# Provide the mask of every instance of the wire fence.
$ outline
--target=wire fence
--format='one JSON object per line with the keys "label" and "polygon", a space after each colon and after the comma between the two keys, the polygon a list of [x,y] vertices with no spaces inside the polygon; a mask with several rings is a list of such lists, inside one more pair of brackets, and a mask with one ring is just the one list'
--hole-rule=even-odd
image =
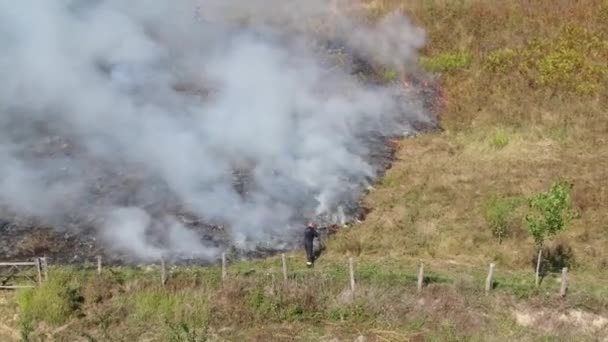
{"label": "wire fence", "polygon": [[[12,262],[0,262],[0,289],[8,289],[31,288],[38,286],[49,279],[49,265],[46,257],[39,257],[30,261]],[[409,281],[415,283],[417,292],[421,293],[428,284],[432,283],[451,282],[430,270],[437,262],[419,260],[417,264],[417,269],[409,272],[390,272],[390,276],[399,282]],[[491,263],[484,269],[467,264],[458,264],[458,266],[466,267],[469,274],[473,273],[477,276],[484,274],[484,280],[479,285],[488,296],[497,286],[497,277],[509,277],[514,278],[521,277],[521,273],[516,274],[507,270],[499,270],[496,263]],[[342,281],[347,278],[346,284],[352,293],[356,292],[359,279],[366,279],[370,272],[376,272],[376,268],[363,267],[358,270],[356,257],[349,257],[340,271],[347,277],[322,277],[328,281]],[[303,281],[303,275],[296,270],[290,270],[286,255],[281,253],[280,264],[266,274],[275,282],[278,275],[284,282],[297,281]],[[563,267],[560,274],[558,296],[566,297],[569,287],[569,267]],[[159,282],[161,286],[166,286],[170,277],[166,260],[162,257],[158,263],[152,264],[159,267]],[[84,268],[95,270],[98,275],[102,274],[104,270],[103,260],[102,256],[97,256],[94,262],[86,262],[80,265]],[[220,278],[222,283],[232,276],[229,272],[229,264],[226,254],[221,254],[220,265],[221,269]],[[534,284],[537,288],[541,285],[538,282]]]}

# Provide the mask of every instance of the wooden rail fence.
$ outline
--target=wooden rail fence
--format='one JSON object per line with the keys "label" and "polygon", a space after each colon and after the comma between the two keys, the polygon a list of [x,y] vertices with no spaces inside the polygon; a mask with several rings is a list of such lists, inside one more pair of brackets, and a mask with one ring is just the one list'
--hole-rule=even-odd
{"label": "wooden rail fence", "polygon": [[[0,268],[3,270],[0,273],[0,289],[8,289],[31,288],[42,283],[43,279],[48,279],[48,267],[46,258],[35,258],[34,261],[22,262],[0,262]],[[30,282],[30,284],[23,284],[11,283],[18,277],[24,278]],[[23,268],[27,268],[34,269],[33,275],[28,272],[23,272]]]}

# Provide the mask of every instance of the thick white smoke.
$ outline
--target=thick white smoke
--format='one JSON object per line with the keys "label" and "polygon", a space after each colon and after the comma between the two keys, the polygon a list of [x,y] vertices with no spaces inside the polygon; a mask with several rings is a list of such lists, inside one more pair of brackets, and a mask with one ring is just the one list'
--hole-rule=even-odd
{"label": "thick white smoke", "polygon": [[[407,117],[425,118],[419,108],[396,96],[394,88],[362,84],[344,68],[332,64],[318,46],[324,39],[341,42],[359,56],[401,69],[411,65],[425,38],[421,30],[413,27],[403,16],[391,15],[373,26],[340,9],[339,3],[317,0],[230,0],[172,1],[66,0],[60,1],[0,0],[0,206],[9,211],[45,219],[61,228],[74,214],[96,228],[108,247],[141,258],[154,258],[165,253],[188,253],[211,258],[218,250],[162,211],[152,212],[146,208],[169,197],[203,220],[225,225],[229,241],[243,249],[265,244],[281,248],[307,216],[336,214],[344,210],[339,205],[360,193],[379,170],[364,159],[369,151],[361,138],[369,134],[391,134],[408,131]],[[235,189],[233,170],[243,170],[248,178],[245,196]],[[160,226],[163,236],[151,237],[150,228]]]}

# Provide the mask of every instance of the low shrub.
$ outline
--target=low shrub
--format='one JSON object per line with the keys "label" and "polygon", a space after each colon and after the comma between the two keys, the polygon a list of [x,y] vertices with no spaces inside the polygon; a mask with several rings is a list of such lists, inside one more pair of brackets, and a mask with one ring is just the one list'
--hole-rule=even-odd
{"label": "low shrub", "polygon": [[59,325],[64,323],[69,319],[71,315],[77,311],[83,302],[83,298],[80,293],[80,287],[77,281],[69,275],[57,272],[39,287],[34,289],[24,289],[17,292],[17,303],[23,320],[43,321],[53,325]]}
{"label": "low shrub", "polygon": [[485,206],[484,215],[488,227],[491,231],[493,236],[497,238],[500,243],[511,234],[515,224],[516,224],[516,220],[514,220],[514,212],[522,203],[521,199],[514,197],[502,197],[497,195],[493,195],[488,200]]}

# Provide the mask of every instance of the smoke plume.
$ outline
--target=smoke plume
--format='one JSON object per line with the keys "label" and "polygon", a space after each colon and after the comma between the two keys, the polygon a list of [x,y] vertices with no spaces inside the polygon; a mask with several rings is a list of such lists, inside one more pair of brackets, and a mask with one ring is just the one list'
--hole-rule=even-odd
{"label": "smoke plume", "polygon": [[0,0],[0,206],[3,213],[36,217],[60,229],[76,230],[91,226],[108,249],[142,259],[174,253],[213,259],[219,251],[218,246],[176,218],[179,212],[224,228],[222,237],[240,249],[260,247],[287,248],[306,219],[319,216],[333,222],[348,219],[344,203],[352,203],[378,174],[380,166],[365,160],[371,152],[365,141],[369,136],[402,134],[411,130],[407,122],[426,119],[420,107],[394,87],[360,82],[347,64],[337,63],[324,44],[336,41],[352,55],[403,71],[413,67],[417,50],[424,42],[424,33],[399,14],[392,14],[372,24],[357,14],[352,5],[320,0],[276,0],[130,1],[108,0],[14,1]]}

